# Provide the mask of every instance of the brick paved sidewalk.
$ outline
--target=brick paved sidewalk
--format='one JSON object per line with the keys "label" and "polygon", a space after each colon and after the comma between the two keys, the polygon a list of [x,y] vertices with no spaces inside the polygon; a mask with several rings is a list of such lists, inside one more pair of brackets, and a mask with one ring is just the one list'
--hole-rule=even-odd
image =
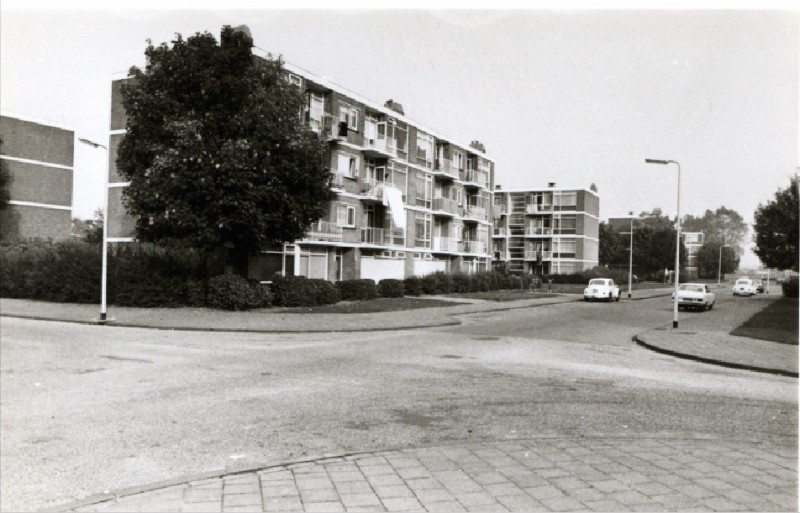
{"label": "brick paved sidewalk", "polygon": [[282,465],[241,473],[203,479],[113,498],[91,504],[72,504],[62,510],[83,511],[267,511],[432,511],[436,512],[479,511],[797,511],[797,447],[701,439],[603,438],[543,439],[375,452]]}

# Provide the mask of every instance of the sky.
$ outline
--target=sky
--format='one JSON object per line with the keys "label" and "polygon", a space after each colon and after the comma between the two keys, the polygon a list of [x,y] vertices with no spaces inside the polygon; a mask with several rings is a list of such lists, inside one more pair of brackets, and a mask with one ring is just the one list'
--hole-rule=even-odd
{"label": "sky", "polygon": [[[257,47],[379,103],[391,98],[402,104],[408,117],[461,143],[480,140],[496,163],[496,182],[506,189],[540,188],[554,181],[560,187],[598,187],[602,220],[658,208],[673,217],[677,210],[678,166],[647,165],[644,158],[676,160],[681,166],[680,213],[696,215],[723,206],[737,210],[750,225],[757,205],[773,199],[777,189],[787,187],[799,164],[800,11],[743,9],[673,10],[505,8],[433,9],[233,9],[237,3],[225,2],[226,9],[161,8],[156,10],[103,10],[90,4],[64,9],[21,9],[24,4],[6,1],[0,17],[0,108],[4,111],[72,127],[78,137],[108,145],[110,80],[122,77],[132,65],[143,66],[146,41],[170,42],[175,33],[209,32],[218,37],[222,26],[248,24]],[[89,219],[102,204],[106,151],[77,142],[74,174],[73,215]],[[758,266],[758,259],[748,250],[741,261],[744,267]]]}

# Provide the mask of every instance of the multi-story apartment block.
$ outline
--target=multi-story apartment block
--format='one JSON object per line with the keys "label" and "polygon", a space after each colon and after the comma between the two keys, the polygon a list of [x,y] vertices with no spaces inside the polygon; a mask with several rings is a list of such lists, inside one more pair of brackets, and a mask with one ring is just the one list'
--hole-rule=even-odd
{"label": "multi-story apartment block", "polygon": [[690,274],[696,276],[698,270],[697,255],[704,242],[704,232],[682,232],[683,240],[686,250],[686,269]]}
{"label": "multi-story apartment block", "polygon": [[545,189],[495,191],[493,209],[493,263],[495,267],[503,265],[511,273],[558,274],[567,274],[585,271],[598,265],[599,231],[599,195],[590,189],[574,189],[556,188],[554,183]]}
{"label": "multi-story apartment block", "polygon": [[[382,105],[359,96],[323,78],[286,63],[287,78],[304,92],[308,101],[302,114],[304,122],[328,144],[328,164],[335,197],[326,216],[313,225],[302,240],[251,257],[249,268],[250,277],[267,281],[275,272],[332,280],[367,278],[376,280],[424,275],[435,272],[472,272],[490,269],[490,211],[494,178],[494,163],[480,143],[461,144],[406,117],[401,105],[391,100]],[[112,83],[112,108],[110,142],[109,200],[109,236],[112,241],[131,240],[134,224],[124,215],[120,193],[127,184],[117,176],[115,162],[118,145],[125,132],[125,115],[121,104],[120,85],[125,79]]]}
{"label": "multi-story apartment block", "polygon": [[8,192],[10,197],[9,206],[0,212],[0,230],[4,239],[18,239],[37,238],[55,240],[70,238],[72,211],[74,156],[74,130],[47,122],[4,112],[0,117],[0,138],[2,142],[0,149],[0,158],[10,177]]}

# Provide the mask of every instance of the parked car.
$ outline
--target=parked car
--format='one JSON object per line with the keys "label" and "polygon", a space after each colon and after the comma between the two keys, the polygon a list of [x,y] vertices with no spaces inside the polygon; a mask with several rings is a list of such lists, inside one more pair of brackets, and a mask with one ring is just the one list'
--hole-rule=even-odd
{"label": "parked car", "polygon": [[[690,308],[702,311],[707,309],[709,310],[713,308],[715,301],[715,295],[707,284],[701,283],[685,283],[679,285],[678,294],[678,308]],[[673,300],[676,294],[673,291]]]}
{"label": "parked car", "polygon": [[764,293],[765,291],[764,287],[763,280],[759,279],[752,280],[754,285],[757,293]]}
{"label": "parked car", "polygon": [[733,287],[733,295],[751,296],[756,294],[756,288],[752,280],[747,278],[741,278],[737,279]]}
{"label": "parked car", "polygon": [[620,290],[615,284],[613,279],[599,278],[590,280],[583,293],[585,301],[600,300],[613,301],[611,300],[619,301],[620,295]]}

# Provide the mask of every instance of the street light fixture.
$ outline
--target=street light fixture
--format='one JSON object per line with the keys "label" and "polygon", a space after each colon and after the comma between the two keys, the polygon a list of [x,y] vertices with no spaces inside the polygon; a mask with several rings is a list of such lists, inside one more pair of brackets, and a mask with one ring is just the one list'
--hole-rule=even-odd
{"label": "street light fixture", "polygon": [[659,165],[675,164],[678,168],[677,199],[677,213],[676,211],[677,226],[675,258],[675,277],[674,284],[673,319],[673,328],[678,328],[678,290],[679,286],[680,244],[681,227],[680,212],[680,180],[681,170],[680,165],[677,161],[671,160],[649,159],[645,159],[646,164],[661,164]]}
{"label": "street light fixture", "polygon": [[[101,302],[100,317],[95,321],[99,324],[105,324],[108,322],[107,315],[107,264],[108,260],[107,253],[108,223],[108,174],[106,171],[104,180],[103,207],[103,225],[102,248],[101,296]],[[78,141],[93,147],[103,149],[108,153],[108,148],[102,144],[83,138],[78,138]]]}

